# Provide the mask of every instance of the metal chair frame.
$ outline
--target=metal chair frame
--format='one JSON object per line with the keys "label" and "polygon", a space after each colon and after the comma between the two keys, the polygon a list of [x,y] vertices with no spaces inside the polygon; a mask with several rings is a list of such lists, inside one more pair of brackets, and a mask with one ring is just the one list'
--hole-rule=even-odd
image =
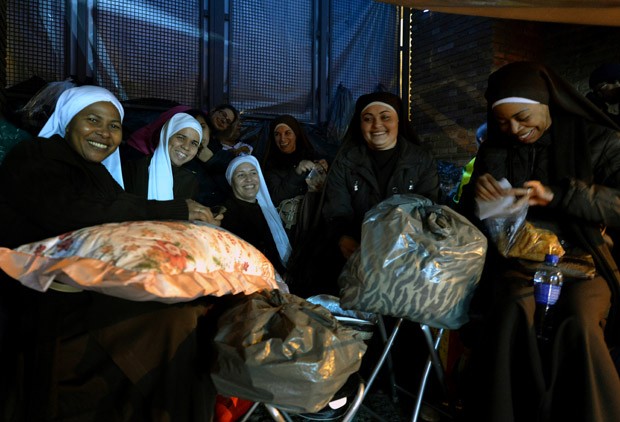
{"label": "metal chair frame", "polygon": [[[441,386],[445,389],[445,375],[443,365],[438,354],[438,348],[444,331],[443,327],[438,329],[436,335],[432,334],[431,327],[423,323],[419,323],[424,335],[425,340],[429,350],[429,356],[425,365],[417,393],[414,397],[416,399],[411,421],[417,422],[421,411],[423,401],[423,397],[432,368],[434,368]],[[394,376],[393,365],[390,358],[390,352],[402,324],[406,320],[400,317],[396,322],[388,338],[382,318],[380,316],[379,323],[380,334],[385,345],[383,351],[370,376],[366,384],[366,390],[362,399],[363,402],[384,364],[387,362],[393,391],[393,396],[396,397],[396,390],[402,390],[396,384]],[[408,394],[413,396],[410,392],[404,391]]]}

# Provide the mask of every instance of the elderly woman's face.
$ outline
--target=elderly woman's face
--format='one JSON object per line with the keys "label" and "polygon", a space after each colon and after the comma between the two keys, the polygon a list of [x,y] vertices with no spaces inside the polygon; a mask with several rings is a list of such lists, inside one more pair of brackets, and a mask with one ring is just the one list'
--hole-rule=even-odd
{"label": "elderly woman's face", "polygon": [[168,141],[168,149],[170,160],[172,165],[179,167],[193,159],[197,154],[200,143],[199,135],[197,131],[189,127],[180,130],[171,136]]}
{"label": "elderly woman's face", "polygon": [[396,146],[398,134],[398,116],[395,111],[390,108],[380,104],[375,104],[365,109],[361,115],[361,129],[362,135],[370,149],[378,150],[389,150]]}
{"label": "elderly woman's face", "polygon": [[235,114],[231,109],[225,108],[216,111],[212,113],[211,119],[214,126],[218,131],[223,131],[229,128],[235,119]]}
{"label": "elderly woman's face", "polygon": [[502,132],[509,135],[519,142],[527,144],[531,144],[537,141],[552,124],[548,106],[543,104],[504,103],[493,108],[493,114]]}
{"label": "elderly woman's face", "polygon": [[231,179],[231,183],[234,196],[238,199],[248,202],[256,202],[256,197],[260,187],[260,182],[257,169],[251,163],[241,163],[234,171]]}
{"label": "elderly woman's face", "polygon": [[280,124],[274,131],[274,139],[277,146],[282,153],[287,154],[292,154],[296,149],[296,136],[294,132],[288,125],[284,124]]}
{"label": "elderly woman's face", "polygon": [[74,150],[86,160],[92,162],[101,162],[116,150],[120,144],[122,139],[122,124],[119,112],[115,106],[109,102],[96,102],[83,109],[72,118],[66,128],[65,137]]}

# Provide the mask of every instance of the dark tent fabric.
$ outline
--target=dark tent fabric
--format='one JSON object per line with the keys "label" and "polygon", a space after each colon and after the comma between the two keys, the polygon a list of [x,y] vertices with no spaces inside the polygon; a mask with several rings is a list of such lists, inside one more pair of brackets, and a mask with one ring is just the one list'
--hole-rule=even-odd
{"label": "dark tent fabric", "polygon": [[620,0],[547,0],[543,2],[539,0],[379,0],[383,2],[423,10],[429,10],[433,12],[449,13],[494,18],[525,20],[562,23],[610,26],[620,26]]}

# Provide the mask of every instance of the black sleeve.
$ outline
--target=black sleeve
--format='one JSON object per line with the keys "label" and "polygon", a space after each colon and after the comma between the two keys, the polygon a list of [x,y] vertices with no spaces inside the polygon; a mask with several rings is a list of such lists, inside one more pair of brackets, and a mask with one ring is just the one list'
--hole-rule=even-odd
{"label": "black sleeve", "polygon": [[304,195],[307,191],[307,184],[305,181],[306,174],[298,175],[293,167],[289,171],[283,170],[274,170],[266,172],[265,177],[267,185],[273,204],[277,207],[283,200],[292,198],[299,195]]}
{"label": "black sleeve", "polygon": [[190,215],[185,200],[162,201],[150,201],[124,191],[114,180],[102,164],[87,162],[80,157],[67,145],[63,146],[64,140],[52,140],[27,141],[12,150],[0,168],[0,199],[5,214],[11,213],[26,225],[37,226],[41,232],[50,236],[85,227],[111,222],[170,219],[185,220]]}

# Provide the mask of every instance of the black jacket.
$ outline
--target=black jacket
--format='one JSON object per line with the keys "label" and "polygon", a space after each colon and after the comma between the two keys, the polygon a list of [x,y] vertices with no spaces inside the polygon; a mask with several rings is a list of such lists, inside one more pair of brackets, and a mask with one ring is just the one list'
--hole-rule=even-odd
{"label": "black jacket", "polygon": [[397,146],[398,159],[393,173],[388,182],[388,193],[384,197],[381,193],[376,175],[373,169],[367,145],[356,144],[342,149],[331,166],[327,181],[325,203],[323,209],[323,216],[331,227],[342,235],[349,235],[359,240],[364,214],[375,205],[393,194],[401,194],[412,193],[422,195],[436,202],[439,192],[439,183],[436,161],[430,152],[419,146],[407,141],[403,138],[399,138]]}
{"label": "black jacket", "polygon": [[546,137],[531,145],[527,145],[505,139],[489,140],[482,145],[477,156],[472,181],[464,189],[461,211],[474,221],[474,189],[478,176],[489,172],[496,180],[506,176],[512,185],[520,187],[525,180],[539,180],[554,191],[553,201],[545,207],[531,207],[528,211],[528,219],[547,220],[555,224],[580,247],[593,255],[598,272],[606,279],[610,287],[614,304],[608,322],[608,341],[618,344],[618,306],[620,299],[620,274],[612,253],[618,256],[620,238],[614,239],[616,252],[609,249],[609,242],[602,232],[613,233],[620,229],[620,133],[612,129],[596,124],[576,115],[552,113],[552,124]]}
{"label": "black jacket", "polygon": [[47,139],[39,138],[34,140],[21,142],[12,149],[0,167],[0,246],[12,247],[58,235],[73,230],[104,223],[158,219],[172,219],[187,220],[189,213],[185,200],[161,201],[150,201],[124,191],[101,163],[94,163],[83,160],[60,135]]}
{"label": "black jacket", "polygon": [[[127,162],[123,164],[123,177],[126,191],[137,195],[144,198],[148,198],[149,168],[152,156],[148,156],[136,160]],[[197,200],[198,190],[198,182],[197,175],[185,165],[180,167],[172,165],[173,187],[173,196],[177,199],[193,199]]]}

